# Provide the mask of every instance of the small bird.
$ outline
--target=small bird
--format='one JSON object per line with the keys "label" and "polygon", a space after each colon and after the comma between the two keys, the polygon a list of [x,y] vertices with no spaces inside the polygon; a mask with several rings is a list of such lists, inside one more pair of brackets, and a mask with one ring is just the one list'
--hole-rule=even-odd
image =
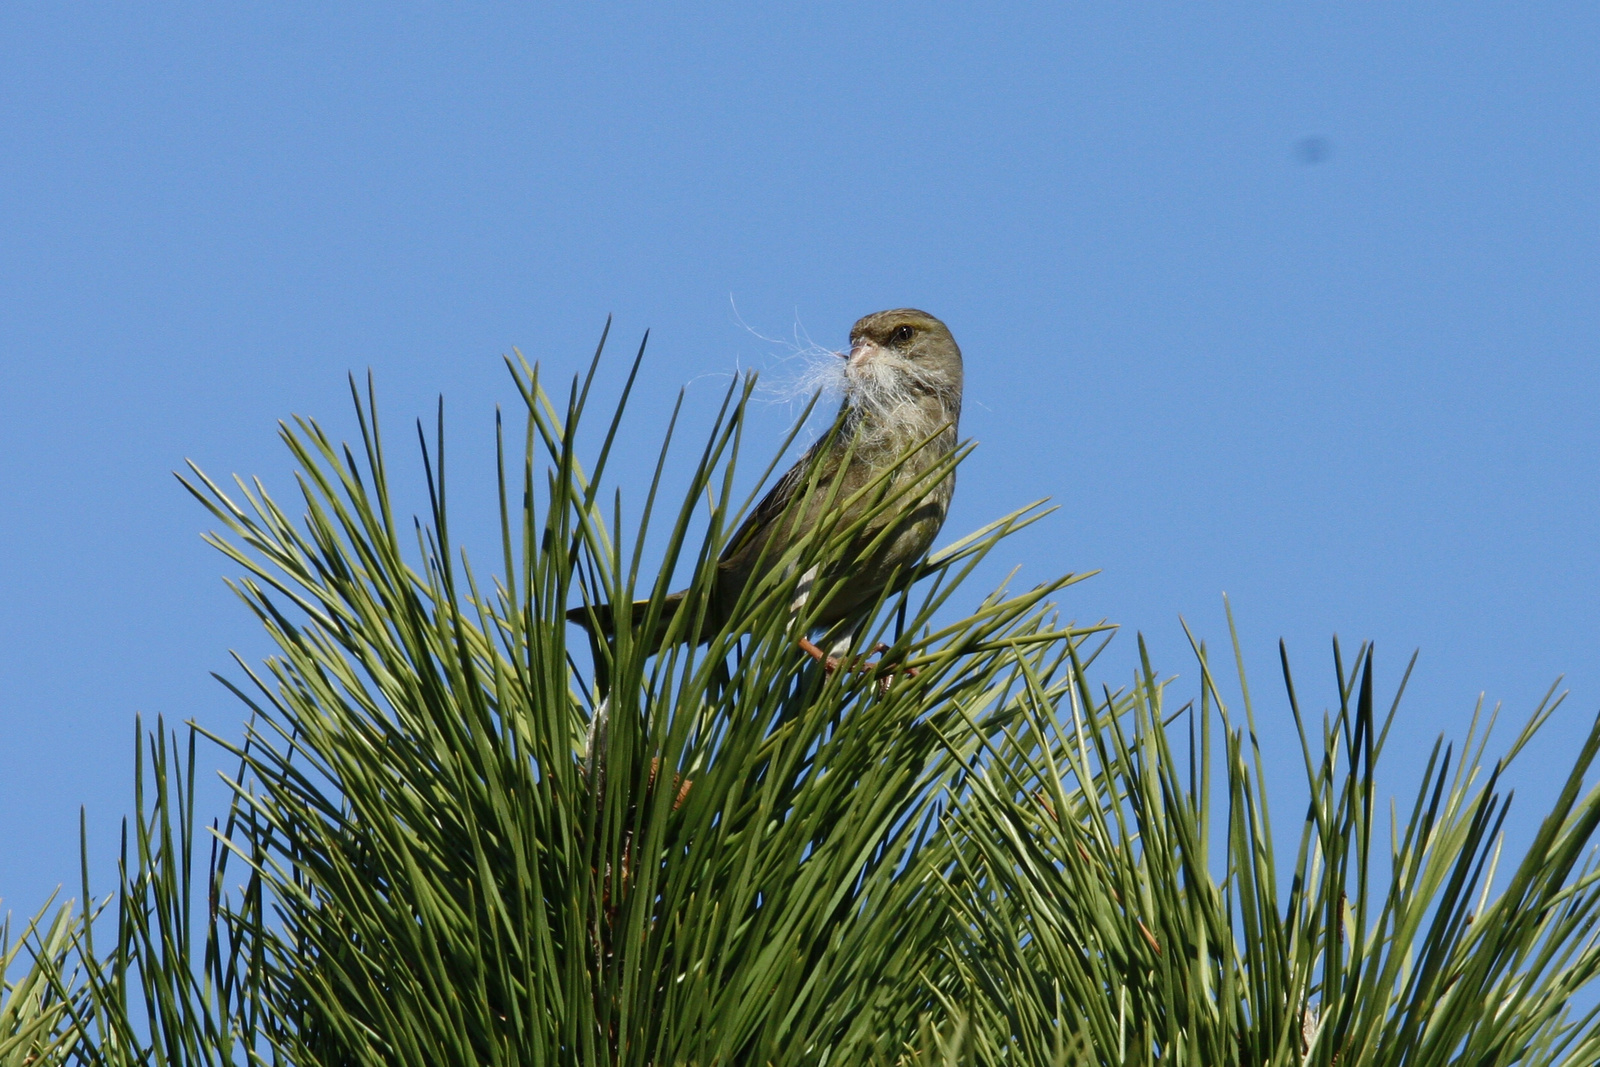
{"label": "small bird", "polygon": [[[715,584],[696,643],[706,642],[726,627],[731,612],[747,584],[778,563],[790,545],[826,519],[848,524],[853,515],[825,512],[830,496],[835,509],[920,444],[897,471],[888,492],[917,480],[955,450],[963,386],[961,351],[945,324],[925,311],[903,308],[867,315],[853,326],[844,371],[844,396],[833,431],[818,442],[776,483],[732,537],[718,561]],[[903,575],[929,548],[945,520],[954,487],[953,470],[917,497],[905,501],[862,532],[857,542],[867,546],[892,522],[894,528],[870,557],[848,561],[828,602],[811,625],[826,629],[872,607],[897,570]],[[580,606],[567,612],[568,620],[608,638],[614,629],[611,605]],[[687,595],[682,590],[665,598],[660,629],[650,642],[654,651],[664,639],[666,626]],[[796,609],[803,607],[815,575],[804,576]],[[863,494],[851,509],[868,509],[874,494]],[[635,623],[642,621],[647,601],[633,604]],[[820,660],[823,653],[803,637],[800,645]],[[810,492],[810,500],[794,501],[796,492]]]}

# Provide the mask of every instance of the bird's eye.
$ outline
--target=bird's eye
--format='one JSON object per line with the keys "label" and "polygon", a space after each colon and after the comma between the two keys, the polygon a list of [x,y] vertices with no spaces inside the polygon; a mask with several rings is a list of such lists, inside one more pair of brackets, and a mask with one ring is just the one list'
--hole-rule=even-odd
{"label": "bird's eye", "polygon": [[903,324],[895,328],[891,335],[892,342],[896,344],[903,344],[910,341],[914,335],[914,328],[909,325]]}

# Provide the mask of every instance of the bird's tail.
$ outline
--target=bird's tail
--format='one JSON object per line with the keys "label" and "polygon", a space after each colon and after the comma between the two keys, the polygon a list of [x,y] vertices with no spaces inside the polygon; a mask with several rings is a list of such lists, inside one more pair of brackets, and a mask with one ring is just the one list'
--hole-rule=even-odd
{"label": "bird's tail", "polygon": [[[566,614],[567,620],[582,627],[593,636],[607,641],[615,636],[616,616],[615,606],[611,604],[593,605],[583,605],[570,609]],[[653,650],[658,649],[664,639],[670,624],[685,597],[685,592],[679,591],[664,598],[655,631],[645,643]],[[636,631],[645,623],[650,600],[636,600],[629,605],[631,625],[636,632],[635,641],[641,640]]]}

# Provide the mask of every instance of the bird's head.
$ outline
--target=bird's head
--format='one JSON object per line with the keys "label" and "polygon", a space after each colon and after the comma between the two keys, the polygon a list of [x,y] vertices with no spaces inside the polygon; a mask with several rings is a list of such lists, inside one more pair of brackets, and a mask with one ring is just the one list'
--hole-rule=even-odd
{"label": "bird's head", "polygon": [[954,422],[959,415],[963,381],[962,355],[945,323],[921,310],[903,308],[879,312],[861,318],[852,329],[845,371],[847,400],[861,415],[878,420],[902,417],[914,408],[927,415],[931,400],[947,422]]}

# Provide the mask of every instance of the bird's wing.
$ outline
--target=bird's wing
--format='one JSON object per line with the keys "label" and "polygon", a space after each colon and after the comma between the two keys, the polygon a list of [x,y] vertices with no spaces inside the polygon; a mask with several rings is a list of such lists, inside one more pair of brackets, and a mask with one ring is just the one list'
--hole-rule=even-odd
{"label": "bird's wing", "polygon": [[[823,442],[814,445],[778,480],[744,521],[727,544],[720,558],[724,561],[732,560],[751,548],[754,540],[760,535],[771,531],[773,525],[788,509],[796,493],[802,489],[811,473],[818,449]],[[827,472],[823,472],[823,481],[826,482]]]}

